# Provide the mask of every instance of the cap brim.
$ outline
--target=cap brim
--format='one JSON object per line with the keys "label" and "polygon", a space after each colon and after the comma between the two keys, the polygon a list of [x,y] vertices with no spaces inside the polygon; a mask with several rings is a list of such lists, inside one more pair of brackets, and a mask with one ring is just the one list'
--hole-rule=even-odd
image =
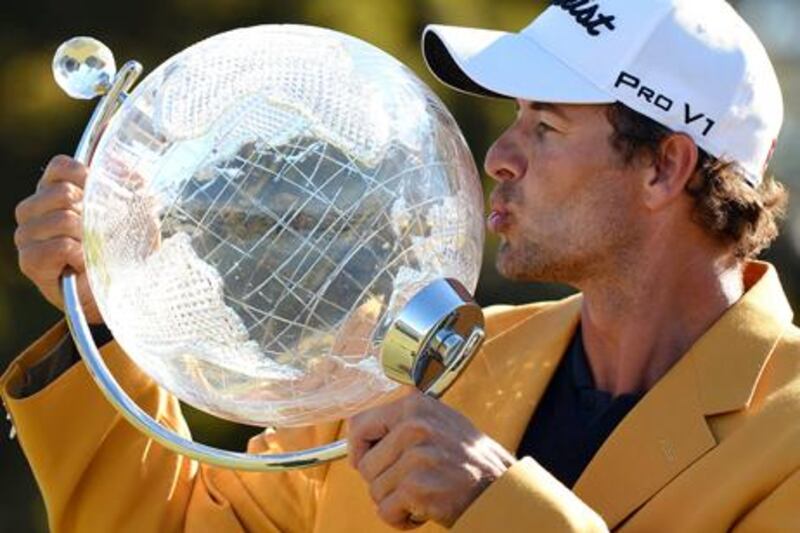
{"label": "cap brim", "polygon": [[479,96],[520,99],[550,103],[597,104],[611,103],[615,100],[583,76],[569,67],[539,45],[531,38],[517,34],[482,29],[435,25],[430,25],[425,29],[422,39],[423,54],[428,67],[441,82],[457,90]]}

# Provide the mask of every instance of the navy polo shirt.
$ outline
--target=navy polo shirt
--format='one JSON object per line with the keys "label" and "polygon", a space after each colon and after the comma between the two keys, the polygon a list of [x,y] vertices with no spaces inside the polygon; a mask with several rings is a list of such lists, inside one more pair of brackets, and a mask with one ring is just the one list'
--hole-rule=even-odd
{"label": "navy polo shirt", "polygon": [[581,332],[579,326],[531,420],[517,452],[518,457],[530,456],[566,486],[572,488],[583,471],[610,434],[644,394],[626,394],[614,397],[609,393],[596,389],[583,345]]}

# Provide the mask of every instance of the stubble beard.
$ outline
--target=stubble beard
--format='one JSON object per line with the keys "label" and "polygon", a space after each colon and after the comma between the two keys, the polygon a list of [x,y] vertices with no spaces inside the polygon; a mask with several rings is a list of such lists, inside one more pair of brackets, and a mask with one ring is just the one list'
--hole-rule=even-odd
{"label": "stubble beard", "polygon": [[[587,216],[578,214],[569,216],[566,212],[556,225],[548,224],[535,231],[520,225],[511,237],[502,234],[496,257],[496,268],[502,276],[512,281],[558,283],[579,287],[589,280],[605,277],[636,249],[641,237],[626,208],[626,199],[605,195],[595,195],[594,205],[589,213],[594,213],[591,224],[586,223]],[[518,191],[504,183],[496,191],[505,204],[517,206],[517,212],[526,212],[526,207]],[[582,228],[578,233],[565,231],[565,228]]]}
{"label": "stubble beard", "polygon": [[513,245],[504,238],[497,251],[496,266],[500,274],[510,280],[520,282],[540,282],[574,284],[579,280],[584,278],[586,268],[583,261],[576,254],[564,253],[559,254],[553,250],[549,250],[530,239],[526,239]]}
{"label": "stubble beard", "polygon": [[610,272],[618,270],[621,262],[624,264],[638,241],[638,234],[625,219],[607,220],[597,222],[594,231],[577,236],[550,236],[543,243],[531,235],[518,236],[510,242],[504,235],[497,251],[496,266],[500,274],[510,280],[520,282],[538,282],[567,284],[579,288],[590,280],[607,277]]}

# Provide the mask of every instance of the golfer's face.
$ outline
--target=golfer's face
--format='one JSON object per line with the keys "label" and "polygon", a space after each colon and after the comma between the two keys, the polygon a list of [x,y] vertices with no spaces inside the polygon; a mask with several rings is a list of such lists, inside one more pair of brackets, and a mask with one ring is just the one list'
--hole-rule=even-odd
{"label": "golfer's face", "polygon": [[488,224],[490,230],[502,237],[497,262],[500,272],[512,279],[575,282],[584,276],[591,275],[604,254],[614,253],[614,247],[623,244],[619,239],[629,240],[639,204],[634,181],[611,145],[612,126],[606,117],[606,106],[548,105],[519,100],[517,118],[494,144],[486,156],[486,170],[497,182],[492,198]]}

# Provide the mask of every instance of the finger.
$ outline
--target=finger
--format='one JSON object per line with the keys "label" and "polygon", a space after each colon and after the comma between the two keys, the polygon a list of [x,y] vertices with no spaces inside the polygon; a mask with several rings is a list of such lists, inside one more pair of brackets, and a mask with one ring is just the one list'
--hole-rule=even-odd
{"label": "finger", "polygon": [[350,463],[355,469],[367,451],[390,431],[389,423],[392,415],[392,404],[386,405],[377,407],[361,413],[350,419],[348,426],[348,433],[347,437]]}
{"label": "finger", "polygon": [[362,476],[368,483],[380,475],[400,458],[403,453],[410,448],[428,441],[433,437],[434,429],[427,420],[419,418],[407,419],[400,422],[381,440],[365,452],[357,467]]}
{"label": "finger", "polygon": [[41,190],[57,182],[70,182],[78,186],[82,189],[85,187],[85,183],[88,172],[87,167],[71,157],[64,155],[57,155],[50,160],[37,186],[37,191]]}
{"label": "finger", "polygon": [[[423,516],[415,511],[413,513],[408,508],[408,503],[402,491],[396,491],[390,495],[378,504],[377,512],[380,518],[390,526],[400,530],[410,530],[421,526],[424,522]],[[411,514],[414,514],[414,521],[411,520]]]}
{"label": "finger", "polygon": [[59,279],[64,270],[68,266],[72,267],[77,273],[82,273],[85,269],[81,243],[69,237],[61,237],[29,244],[19,250],[19,268],[28,278],[32,280],[47,298],[55,303],[60,301]]}
{"label": "finger", "polygon": [[399,390],[402,395],[395,400],[361,413],[350,419],[348,425],[349,457],[351,465],[356,468],[366,452],[388,433],[390,429],[406,416],[420,411],[419,398],[426,398],[415,387],[401,387]]}
{"label": "finger", "polygon": [[60,210],[72,210],[81,215],[82,210],[83,189],[71,182],[58,182],[45,189],[25,199],[18,204],[15,211],[15,217],[18,224],[22,224],[43,214]]}
{"label": "finger", "polygon": [[397,461],[390,465],[369,484],[370,495],[376,503],[383,501],[388,495],[398,490],[401,484],[406,483],[407,488],[412,487],[420,498],[429,492],[425,488],[425,483],[421,481],[423,475],[435,467],[436,461],[438,455],[432,446],[416,446],[404,451]]}
{"label": "finger", "polygon": [[45,241],[55,238],[67,237],[78,241],[82,241],[82,219],[80,215],[70,210],[60,210],[43,215],[19,226],[14,234],[14,242],[19,250],[35,242]]}
{"label": "finger", "polygon": [[352,466],[356,468],[367,451],[385,436],[403,415],[405,398],[400,399],[372,408],[357,415],[350,419],[348,426],[348,435],[349,457]]}

